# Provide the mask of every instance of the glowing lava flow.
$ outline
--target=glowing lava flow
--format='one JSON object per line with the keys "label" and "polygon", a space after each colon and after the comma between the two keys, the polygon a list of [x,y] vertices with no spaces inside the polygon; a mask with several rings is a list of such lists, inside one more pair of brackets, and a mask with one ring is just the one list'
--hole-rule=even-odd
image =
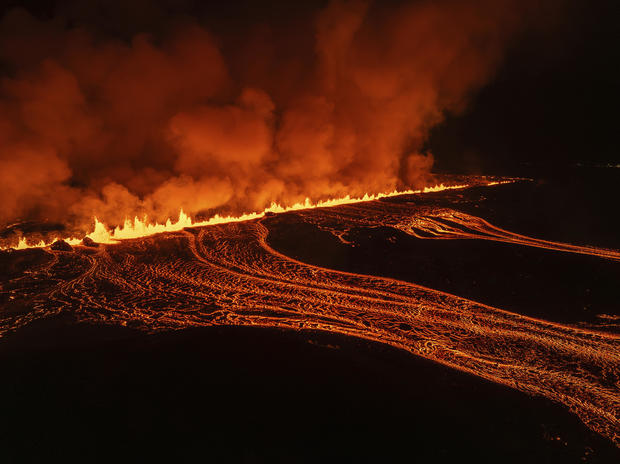
{"label": "glowing lava flow", "polygon": [[[301,262],[276,250],[269,243],[270,227],[282,227],[273,217],[258,220],[191,228],[97,248],[77,247],[73,251],[49,250],[32,256],[38,260],[0,285],[0,337],[40,319],[59,314],[92,323],[127,325],[147,331],[167,330],[198,326],[231,325],[326,331],[380,342],[530,394],[541,395],[568,407],[590,427],[620,445],[620,335],[533,318],[412,283],[389,278],[336,271]],[[473,238],[481,240],[500,240],[513,244],[609,258],[605,251],[531,239],[499,229],[480,219],[450,210],[406,202],[362,202],[343,206],[305,211],[286,219],[294,228],[302,221],[341,230],[359,227],[391,227],[428,238]]]}
{"label": "glowing lava flow", "polygon": [[[352,226],[371,227],[376,226],[377,217],[381,217],[381,225],[391,227],[423,240],[436,239],[444,240],[455,239],[474,239],[495,241],[556,251],[596,256],[620,262],[620,251],[588,246],[581,246],[533,238],[512,232],[493,225],[481,218],[447,208],[420,206],[413,210],[410,204],[387,203],[375,204],[370,203],[362,205],[344,205],[340,211],[326,211],[320,215],[303,215],[303,220],[330,231],[335,236],[346,243],[343,237]],[[346,221],[342,221],[342,214],[346,213]]]}
{"label": "glowing lava flow", "polygon": [[480,239],[498,241],[558,251],[597,256],[603,258],[620,261],[620,252],[612,250],[587,246],[579,246],[533,238],[505,230],[491,224],[483,219],[460,212],[451,210],[437,210],[428,215],[420,215],[395,226],[411,235],[421,239]]}
{"label": "glowing lava flow", "polygon": [[[313,202],[307,197],[304,202],[297,203],[290,206],[282,206],[274,202],[261,212],[256,212],[234,216],[224,216],[216,215],[207,220],[195,222],[182,209],[176,222],[169,219],[163,224],[148,222],[147,218],[141,219],[135,216],[134,220],[126,219],[123,226],[118,226],[112,230],[108,228],[96,218],[94,218],[94,230],[85,236],[98,243],[111,244],[119,240],[144,237],[165,232],[176,232],[188,227],[197,227],[253,220],[263,217],[268,213],[281,213],[309,209],[330,207],[363,202],[367,202],[379,199],[403,195],[437,192],[454,189],[462,189],[470,186],[469,184],[449,185],[440,184],[418,190],[393,191],[388,193],[366,194],[362,197],[352,197],[348,195],[344,197]],[[15,249],[40,248],[49,246],[59,239],[57,238],[49,242],[28,243],[25,237],[21,237],[16,247],[0,247],[0,249]],[[68,238],[63,240],[72,245],[78,245],[82,243],[82,238]],[[515,180],[506,180],[502,181],[493,181],[481,185],[495,185],[512,182]]]}

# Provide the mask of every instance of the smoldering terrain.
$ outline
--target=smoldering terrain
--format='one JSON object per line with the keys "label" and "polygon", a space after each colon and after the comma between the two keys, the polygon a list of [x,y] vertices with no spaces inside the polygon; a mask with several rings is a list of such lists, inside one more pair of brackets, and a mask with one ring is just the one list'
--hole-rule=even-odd
{"label": "smoldering terrain", "polygon": [[[356,435],[377,437],[367,456],[395,456],[410,448],[429,458],[448,459],[464,454],[475,459],[556,459],[610,462],[619,451],[612,443],[617,426],[617,311],[610,297],[618,277],[617,250],[578,245],[580,251],[550,248],[554,238],[530,220],[533,211],[514,209],[510,220],[523,224],[521,234],[540,230],[544,243],[517,234],[519,243],[489,227],[483,234],[472,212],[499,227],[502,220],[501,206],[516,194],[550,194],[554,189],[528,181],[270,216],[258,221],[199,228],[108,245],[60,250],[28,250],[3,253],[2,311],[3,355],[13,374],[7,388],[29,417],[38,417],[38,408],[57,415],[73,431],[73,421],[86,421],[99,431],[85,442],[94,444],[107,434],[92,420],[121,425],[121,438],[113,443],[135,453],[134,433],[144,443],[148,435],[169,430],[174,438],[166,450],[172,453],[187,432],[193,445],[178,453],[193,454],[208,442],[207,456],[225,455],[237,436],[249,440],[236,451],[261,461],[275,457],[305,462],[318,452],[301,437],[290,438],[291,427],[342,458],[366,456],[365,450],[346,447],[348,442],[360,443]],[[190,377],[205,389],[204,395],[191,394],[192,402],[210,418],[203,423],[187,403],[177,404],[180,386]],[[51,391],[26,408],[26,393],[34,384],[34,375]],[[369,425],[381,422],[405,441],[387,450],[388,434]],[[45,368],[37,375],[40,355],[68,377],[59,380]],[[437,231],[436,238],[402,232],[418,216],[417,230]],[[435,362],[416,361],[375,343],[395,347]],[[456,437],[445,437],[446,424],[461,424]],[[378,374],[395,380],[383,386],[368,379]],[[201,429],[211,437],[204,442],[186,427]],[[6,408],[17,424],[20,408]],[[266,426],[277,434],[269,439],[259,430]],[[336,439],[335,424],[340,422],[346,431]],[[77,381],[70,393],[58,386]],[[128,419],[128,412],[135,399],[138,411]],[[37,425],[32,432],[47,444]],[[479,439],[464,444],[474,430]],[[351,378],[334,373],[345,367]],[[479,237],[454,236],[456,230]],[[503,428],[490,432],[489,421]],[[444,401],[454,394],[462,401]],[[92,401],[111,409],[105,413]],[[334,413],[342,400],[345,410]],[[512,435],[511,441],[494,437]],[[54,444],[59,453],[66,445]]]}

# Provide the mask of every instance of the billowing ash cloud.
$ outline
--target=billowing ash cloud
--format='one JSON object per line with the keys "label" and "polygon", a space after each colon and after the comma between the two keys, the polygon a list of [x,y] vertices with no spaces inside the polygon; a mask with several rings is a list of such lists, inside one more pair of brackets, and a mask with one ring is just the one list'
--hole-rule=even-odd
{"label": "billowing ash cloud", "polygon": [[[214,35],[194,21],[180,18],[159,37],[137,34],[129,41],[106,37],[87,25],[69,25],[61,18],[39,21],[23,10],[9,11],[0,23],[0,56],[3,71],[0,89],[0,224],[22,219],[45,219],[88,229],[94,214],[108,224],[118,224],[127,216],[147,214],[157,220],[177,215],[180,207],[194,215],[216,210],[236,213],[260,209],[273,201],[291,203],[309,196],[313,199],[418,186],[428,180],[433,156],[420,152],[429,128],[440,121],[445,111],[461,111],[469,95],[489,79],[508,40],[516,30],[523,13],[522,3],[495,0],[466,2],[456,1],[421,1],[389,7],[358,1],[334,1],[307,20],[311,24],[297,32],[261,24],[236,33],[235,40]],[[302,37],[307,29],[313,37]]]}

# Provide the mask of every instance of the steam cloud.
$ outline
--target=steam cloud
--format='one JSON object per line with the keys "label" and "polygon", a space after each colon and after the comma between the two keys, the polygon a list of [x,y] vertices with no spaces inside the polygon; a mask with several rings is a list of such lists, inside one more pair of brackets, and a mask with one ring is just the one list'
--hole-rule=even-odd
{"label": "steam cloud", "polygon": [[0,91],[0,223],[7,224],[22,219],[57,221],[86,232],[94,215],[111,225],[137,214],[160,220],[177,215],[180,207],[194,216],[218,210],[235,213],[262,209],[271,202],[291,203],[309,196],[313,199],[418,186],[428,181],[433,156],[421,152],[429,128],[441,121],[444,113],[463,109],[469,95],[489,79],[508,40],[515,34],[525,10],[520,2],[490,0],[474,2],[448,1],[422,1],[388,7],[360,1],[334,1],[311,17],[313,37],[299,37],[261,25],[246,29],[243,41],[224,56],[226,37],[215,37],[198,23],[182,18],[161,37],[138,34],[128,41],[103,36],[85,25],[69,25],[60,17],[49,21],[36,19],[24,10],[10,10],[0,22],[0,58],[3,70]]}

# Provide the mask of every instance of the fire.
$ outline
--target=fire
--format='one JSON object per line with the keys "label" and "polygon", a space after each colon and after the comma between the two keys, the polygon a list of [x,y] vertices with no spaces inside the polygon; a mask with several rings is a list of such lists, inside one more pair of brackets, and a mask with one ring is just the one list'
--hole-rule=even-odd
{"label": "fire", "polygon": [[[217,211],[221,214],[250,213],[237,217],[213,217],[202,225],[258,218],[264,213],[341,204],[365,198],[339,198],[314,204],[318,199],[369,192],[368,199],[409,192],[374,193],[400,186],[418,186],[432,174],[433,158],[428,131],[448,114],[463,111],[470,97],[494,74],[503,47],[521,27],[521,2],[484,0],[484,7],[463,2],[429,2],[384,6],[377,2],[325,2],[295,20],[295,28],[284,27],[280,21],[257,43],[256,30],[243,21],[230,29],[209,31],[185,14],[171,20],[174,27],[153,30],[128,27],[119,38],[98,33],[80,12],[70,28],[64,18],[40,20],[22,9],[6,15],[0,29],[0,59],[6,69],[0,89],[0,224],[47,221],[68,226],[62,237],[71,243],[80,243],[83,233],[102,243],[182,229],[198,221],[179,212]],[[46,247],[54,234],[21,239],[16,248]],[[30,44],[48,42],[54,46],[33,48]],[[259,211],[273,199],[282,202]],[[308,195],[312,200],[290,205]],[[246,61],[250,55],[260,66]]]}
{"label": "fire", "polygon": [[[446,185],[442,183],[437,185],[416,190],[391,191],[386,193],[366,194],[361,197],[352,197],[348,195],[343,197],[312,202],[308,197],[303,201],[286,207],[274,202],[262,211],[243,214],[239,216],[224,216],[216,215],[204,221],[195,221],[181,209],[177,220],[168,219],[165,223],[149,223],[147,218],[141,219],[135,216],[133,220],[126,219],[123,225],[113,229],[109,228],[95,217],[93,231],[85,235],[97,243],[114,244],[120,240],[144,237],[165,232],[176,232],[188,227],[199,227],[220,224],[253,220],[263,217],[268,213],[282,213],[317,208],[322,208],[370,201],[403,195],[431,193],[447,190],[468,188],[471,184]],[[62,238],[56,238],[49,242],[30,243],[22,236],[15,247],[4,247],[0,249],[13,249],[20,250],[30,248],[41,248],[49,246]],[[78,245],[82,244],[82,238],[71,237],[63,240],[71,245]],[[488,186],[514,182],[514,180],[505,180],[501,181],[494,181],[483,184]]]}

